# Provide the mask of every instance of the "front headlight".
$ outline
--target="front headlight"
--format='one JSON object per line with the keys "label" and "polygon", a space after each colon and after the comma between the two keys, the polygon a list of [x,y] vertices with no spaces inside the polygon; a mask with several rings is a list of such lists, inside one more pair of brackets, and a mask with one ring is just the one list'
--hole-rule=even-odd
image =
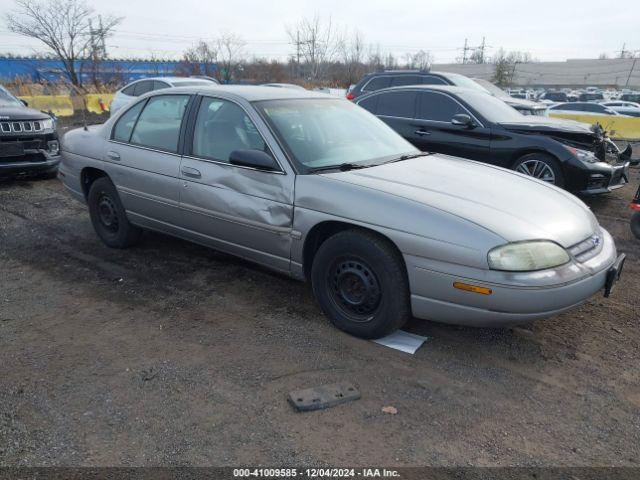
{"label": "front headlight", "polygon": [[41,121],[42,127],[45,130],[53,130],[55,125],[55,123],[53,119],[52,118],[48,118]]}
{"label": "front headlight", "polygon": [[565,146],[565,148],[571,152],[575,157],[584,162],[589,163],[596,163],[600,161],[593,152],[581,149],[577,149],[573,147]]}
{"label": "front headlight", "polygon": [[493,249],[488,254],[488,261],[490,269],[508,271],[532,271],[550,268],[567,263],[571,259],[564,248],[557,244],[550,241],[538,240],[507,244]]}

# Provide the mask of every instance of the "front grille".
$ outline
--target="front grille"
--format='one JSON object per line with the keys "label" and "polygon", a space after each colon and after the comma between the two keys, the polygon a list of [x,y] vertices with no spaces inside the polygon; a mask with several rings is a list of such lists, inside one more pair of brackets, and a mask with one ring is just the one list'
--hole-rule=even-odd
{"label": "front grille", "polygon": [[594,234],[584,240],[569,248],[569,252],[574,256],[574,258],[580,262],[584,262],[596,256],[603,249],[603,236],[600,234]]}
{"label": "front grille", "polygon": [[5,133],[22,133],[41,132],[43,129],[41,121],[15,121],[11,122],[0,122],[0,132]]}

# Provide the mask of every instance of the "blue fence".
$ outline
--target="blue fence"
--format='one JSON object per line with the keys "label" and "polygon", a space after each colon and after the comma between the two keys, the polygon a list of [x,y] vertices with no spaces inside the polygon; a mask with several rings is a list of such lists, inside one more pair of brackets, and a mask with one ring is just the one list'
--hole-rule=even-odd
{"label": "blue fence", "polygon": [[[90,61],[76,61],[75,66],[82,82],[91,82],[95,77],[106,83],[126,83],[141,78],[156,76],[207,74],[211,76],[216,69],[216,65],[191,64],[175,61],[143,61],[121,60],[105,60],[95,65]],[[48,82],[67,81],[62,62],[54,59],[20,58],[14,58],[0,57],[0,81],[12,81],[18,78],[35,82],[48,81]]]}

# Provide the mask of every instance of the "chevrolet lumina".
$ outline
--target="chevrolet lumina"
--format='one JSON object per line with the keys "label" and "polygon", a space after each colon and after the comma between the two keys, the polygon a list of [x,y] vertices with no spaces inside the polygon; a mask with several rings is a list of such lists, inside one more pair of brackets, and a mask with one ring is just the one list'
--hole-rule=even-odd
{"label": "chevrolet lumina", "polygon": [[608,294],[622,267],[612,238],[580,200],[565,191],[519,173],[455,157],[420,152],[372,114],[345,100],[300,90],[264,87],[229,86],[173,88],[143,95],[104,124],[71,131],[63,138],[60,174],[66,188],[77,199],[86,203],[97,235],[109,247],[122,248],[135,244],[144,228],[167,233],[242,257],[310,283],[321,309],[337,327],[362,338],[379,338],[401,327],[411,316],[451,323],[484,326],[520,323],[554,315],[576,306],[602,289]]}

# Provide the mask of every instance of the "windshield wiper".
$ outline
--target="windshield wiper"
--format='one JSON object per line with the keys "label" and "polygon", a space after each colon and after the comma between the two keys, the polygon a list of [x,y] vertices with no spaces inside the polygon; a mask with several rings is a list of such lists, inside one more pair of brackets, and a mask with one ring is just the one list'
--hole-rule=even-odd
{"label": "windshield wiper", "polygon": [[407,160],[424,156],[427,156],[433,154],[430,152],[418,152],[420,153],[410,154],[406,154],[393,159],[386,162],[384,163],[392,163]]}
{"label": "windshield wiper", "polygon": [[309,170],[310,173],[314,173],[322,171],[335,170],[346,171],[365,168],[369,167],[370,165],[357,164],[351,163],[343,163],[336,165],[330,165],[319,167],[313,168]]}

